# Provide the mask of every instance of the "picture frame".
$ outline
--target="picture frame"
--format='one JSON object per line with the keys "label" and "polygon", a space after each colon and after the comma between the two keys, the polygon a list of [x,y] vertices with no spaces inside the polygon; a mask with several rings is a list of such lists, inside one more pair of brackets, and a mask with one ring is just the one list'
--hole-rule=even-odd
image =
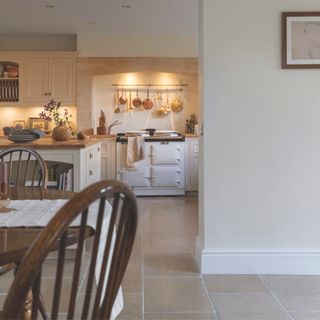
{"label": "picture frame", "polygon": [[25,120],[15,120],[13,123],[13,125],[14,127],[19,126],[21,126],[21,129],[25,129],[26,125],[25,127]]}
{"label": "picture frame", "polygon": [[32,117],[30,118],[29,119],[29,124],[30,128],[34,129],[38,129],[44,131],[48,130],[48,121],[45,120],[38,117]]}
{"label": "picture frame", "polygon": [[282,12],[282,68],[285,69],[320,68],[320,12]]}

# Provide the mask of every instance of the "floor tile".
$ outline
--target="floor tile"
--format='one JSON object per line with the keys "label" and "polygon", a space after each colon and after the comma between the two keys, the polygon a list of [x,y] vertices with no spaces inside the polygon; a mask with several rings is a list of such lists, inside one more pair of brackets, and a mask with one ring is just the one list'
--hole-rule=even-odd
{"label": "floor tile", "polygon": [[144,317],[144,320],[217,320],[217,316],[215,314],[211,313],[146,313]]}
{"label": "floor tile", "polygon": [[268,292],[267,288],[259,278],[255,275],[203,275],[203,279],[209,293],[226,293],[230,292],[239,293],[251,293],[264,292]]}
{"label": "floor tile", "polygon": [[141,293],[125,293],[124,296],[124,308],[121,312],[117,318],[117,320],[138,320],[142,319],[142,297]]}
{"label": "floor tile", "polygon": [[146,213],[143,215],[142,220],[143,232],[144,236],[173,236],[182,235],[184,231],[183,226],[179,220],[177,215],[174,210],[170,210],[164,211],[160,213],[157,209],[153,209],[155,211]]}
{"label": "floor tile", "polygon": [[174,254],[191,253],[191,249],[187,240],[182,236],[167,236],[163,237],[159,236],[155,237],[149,237],[145,236],[143,240],[143,245],[144,255],[161,254]]}
{"label": "floor tile", "polygon": [[144,287],[145,311],[153,313],[164,312],[213,312],[213,309],[208,298],[205,288],[200,277],[167,277],[147,277],[144,282],[145,286]]}
{"label": "floor tile", "polygon": [[284,305],[289,311],[304,311],[309,312],[316,311],[320,311],[320,276],[293,276],[290,275],[286,276],[261,276],[261,279],[265,282]]}
{"label": "floor tile", "polygon": [[186,276],[199,275],[199,270],[197,265],[192,255],[190,254],[185,254],[160,254],[146,255],[144,258],[144,276]]}
{"label": "floor tile", "polygon": [[320,311],[318,312],[292,312],[290,313],[294,320],[320,320]]}
{"label": "floor tile", "polygon": [[141,262],[132,262],[134,263],[129,263],[122,282],[122,286],[123,292],[132,293],[142,292],[142,267]]}
{"label": "floor tile", "polygon": [[216,311],[220,320],[289,320],[290,317],[272,295],[268,293],[243,294],[237,293],[225,293],[221,294],[211,294],[210,296],[216,309]]}

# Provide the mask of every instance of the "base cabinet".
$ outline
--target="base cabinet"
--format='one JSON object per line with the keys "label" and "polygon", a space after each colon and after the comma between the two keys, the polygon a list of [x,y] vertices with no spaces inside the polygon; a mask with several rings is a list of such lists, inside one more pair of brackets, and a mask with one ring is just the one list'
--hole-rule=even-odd
{"label": "base cabinet", "polygon": [[72,189],[76,192],[80,191],[89,185],[93,183],[97,182],[101,180],[101,146],[99,142],[86,148],[74,149],[37,149],[37,151],[44,159],[44,160],[61,162],[68,163],[73,165],[72,180]]}
{"label": "base cabinet", "polygon": [[185,155],[186,161],[185,160],[186,166],[186,191],[197,191],[199,182],[198,183],[199,159],[199,139],[197,138],[186,138],[186,157]]}
{"label": "base cabinet", "polygon": [[112,180],[116,178],[116,146],[115,139],[111,139],[113,140],[102,140],[101,143],[101,177],[103,180],[106,179],[112,179]]}

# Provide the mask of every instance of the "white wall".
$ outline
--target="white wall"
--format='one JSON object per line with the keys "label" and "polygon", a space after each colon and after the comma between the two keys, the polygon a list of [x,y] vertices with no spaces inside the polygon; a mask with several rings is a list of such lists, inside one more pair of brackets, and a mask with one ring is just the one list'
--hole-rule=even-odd
{"label": "white wall", "polygon": [[205,133],[203,143],[203,218],[204,232],[200,238],[198,254],[204,273],[320,273],[320,97],[319,82],[320,70],[282,70],[280,66],[281,42],[281,32],[280,15],[282,11],[315,11],[319,9],[319,3],[313,0],[203,0],[202,16],[203,40],[201,57],[203,65],[203,113]]}
{"label": "white wall", "polygon": [[80,57],[180,57],[198,57],[198,39],[197,34],[186,33],[184,34],[132,34],[88,33],[79,33],[77,40],[78,49]]}
{"label": "white wall", "polygon": [[[146,128],[154,128],[160,130],[175,130],[184,133],[185,129],[185,120],[190,118],[191,113],[198,114],[198,98],[197,75],[157,72],[135,72],[131,73],[121,73],[95,76],[93,79],[93,94],[92,127],[96,129],[101,110],[105,111],[107,125],[116,120],[120,121],[121,125],[116,126],[112,129],[112,133],[123,132],[131,130],[140,130]],[[168,94],[169,104],[175,97],[182,97],[184,108],[180,113],[171,112],[166,118],[158,118],[155,113],[156,109],[156,103],[152,110],[146,111],[142,107],[138,109],[134,108],[133,112],[126,112],[127,105],[121,106],[121,113],[113,113],[117,105],[116,89],[111,85],[115,83],[122,84],[143,84],[147,83],[166,84],[178,84],[181,80],[189,85],[183,88],[182,92],[179,91],[180,87],[174,88],[168,87]],[[167,87],[152,87],[149,92],[150,99],[154,100],[159,92],[162,95],[163,103],[167,102]],[[145,99],[147,96],[146,87],[141,87],[138,94],[141,99]],[[130,95],[130,91],[123,91],[129,101]],[[137,96],[135,89],[131,94],[132,99]],[[122,95],[122,90],[120,90],[118,95]]]}

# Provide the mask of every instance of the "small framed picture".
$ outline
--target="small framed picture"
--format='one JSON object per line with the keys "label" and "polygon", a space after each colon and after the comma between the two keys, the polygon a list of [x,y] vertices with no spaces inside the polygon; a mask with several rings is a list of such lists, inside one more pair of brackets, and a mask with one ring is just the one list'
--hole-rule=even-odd
{"label": "small framed picture", "polygon": [[16,128],[23,129],[25,129],[25,120],[17,120],[13,122],[13,126]]}
{"label": "small framed picture", "polygon": [[48,124],[46,120],[40,118],[32,117],[33,118],[29,118],[29,124],[30,128],[37,129],[44,131],[48,129]]}
{"label": "small framed picture", "polygon": [[289,68],[320,68],[320,12],[282,12],[282,68],[286,69]]}

